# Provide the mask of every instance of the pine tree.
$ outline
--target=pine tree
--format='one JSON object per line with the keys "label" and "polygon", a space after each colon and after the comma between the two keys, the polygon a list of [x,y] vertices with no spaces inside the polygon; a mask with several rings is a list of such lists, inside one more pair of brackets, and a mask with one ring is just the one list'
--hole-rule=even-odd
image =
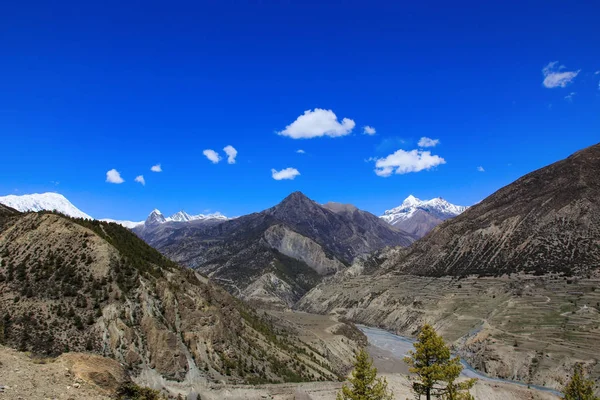
{"label": "pine tree", "polygon": [[344,385],[337,396],[337,400],[393,400],[393,394],[389,392],[385,378],[377,378],[377,369],[372,365],[372,361],[364,349],[361,349],[357,354],[353,372],[349,381],[352,387]]}
{"label": "pine tree", "polygon": [[416,374],[418,381],[413,382],[413,390],[419,397],[423,395],[429,400],[434,396],[447,400],[472,400],[473,398],[467,391],[475,385],[476,379],[471,379],[463,382],[455,383],[463,368],[458,357],[451,358],[451,352],[444,342],[443,338],[436,333],[432,326],[426,324],[422,328],[417,341],[414,345],[415,351],[409,352],[410,356],[403,359],[410,367],[410,372]]}
{"label": "pine tree", "polygon": [[563,393],[565,400],[598,400],[599,398],[594,395],[594,390],[593,388],[594,384],[592,380],[586,379],[583,375],[583,373],[581,365],[576,365],[574,371],[573,376],[566,386]]}

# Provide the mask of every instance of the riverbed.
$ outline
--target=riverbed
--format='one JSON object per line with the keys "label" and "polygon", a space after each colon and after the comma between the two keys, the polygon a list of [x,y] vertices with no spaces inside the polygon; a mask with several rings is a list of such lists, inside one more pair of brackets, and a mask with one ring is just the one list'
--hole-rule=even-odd
{"label": "riverbed", "polygon": [[[370,344],[386,352],[392,356],[397,358],[398,362],[403,362],[403,358],[408,355],[409,351],[414,349],[413,344],[415,340],[411,338],[394,334],[385,330],[356,324],[356,326],[366,335]],[[492,377],[476,370],[462,359],[461,362],[464,368],[462,372],[462,376],[483,380],[507,383],[518,385],[531,388],[542,391],[548,392],[560,396],[560,392],[553,389],[537,385],[531,385],[521,382]]]}

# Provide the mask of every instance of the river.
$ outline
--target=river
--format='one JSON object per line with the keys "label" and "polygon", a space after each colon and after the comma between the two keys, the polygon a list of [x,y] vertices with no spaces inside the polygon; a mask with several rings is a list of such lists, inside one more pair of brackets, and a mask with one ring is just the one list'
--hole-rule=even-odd
{"label": "river", "polygon": [[[413,345],[414,339],[394,334],[385,330],[356,324],[356,326],[366,335],[370,344],[381,349],[388,351],[400,360],[407,355],[409,351],[414,349]],[[502,382],[518,385],[531,388],[538,390],[552,393],[561,397],[561,393],[552,388],[536,385],[529,385],[525,383],[517,381],[507,380],[499,378],[491,377],[481,372],[476,370],[470,365],[463,360],[460,361],[464,367],[462,375],[466,377],[475,378],[491,381]]]}

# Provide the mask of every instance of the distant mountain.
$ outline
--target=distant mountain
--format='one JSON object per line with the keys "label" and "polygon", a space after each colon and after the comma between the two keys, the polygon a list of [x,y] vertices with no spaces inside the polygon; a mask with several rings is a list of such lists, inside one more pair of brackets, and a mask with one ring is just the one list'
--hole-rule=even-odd
{"label": "distant mountain", "polygon": [[393,227],[371,214],[349,205],[328,204],[323,206],[311,200],[298,191],[290,195],[277,205],[264,211],[229,220],[208,219],[192,221],[186,224],[157,222],[160,216],[155,215],[142,227],[138,227],[133,230],[150,244],[172,259],[207,274],[225,286],[232,293],[244,299],[277,306],[290,306],[325,276],[344,268],[357,256],[389,246],[408,246],[415,240],[414,236]]}
{"label": "distant mountain", "polygon": [[129,229],[132,229],[142,224],[144,224],[144,221],[138,221],[138,222],[123,220],[117,220],[111,219],[105,218],[107,219],[100,219],[100,221],[105,222],[112,223],[116,223],[120,225]]}
{"label": "distant mountain", "polygon": [[11,195],[0,197],[0,203],[19,211],[23,212],[34,211],[32,212],[45,211],[56,211],[71,217],[77,218],[94,219],[77,208],[68,200],[62,195],[57,193],[47,192],[48,193],[20,195]]}
{"label": "distant mountain", "polygon": [[385,269],[421,275],[467,275],[472,274],[495,275],[518,272],[542,274],[553,272],[561,272],[569,274],[583,274],[600,267],[600,143],[573,154],[568,158],[528,174],[498,191],[458,216],[442,224],[429,235],[416,243],[408,251],[390,252],[390,257],[384,264]]}
{"label": "distant mountain", "polygon": [[420,238],[424,236],[439,224],[448,219],[455,217],[465,211],[469,207],[454,205],[441,198],[436,198],[429,200],[421,200],[410,194],[403,202],[400,206],[386,211],[380,218],[392,225],[400,229],[410,233]]}

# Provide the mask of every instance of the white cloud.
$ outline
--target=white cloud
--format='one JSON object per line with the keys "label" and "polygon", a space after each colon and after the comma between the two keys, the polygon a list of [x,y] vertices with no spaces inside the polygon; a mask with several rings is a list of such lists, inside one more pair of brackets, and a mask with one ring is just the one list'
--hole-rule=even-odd
{"label": "white cloud", "polygon": [[600,74],[600,70],[598,71],[597,72],[596,70],[595,75],[599,75]]}
{"label": "white cloud", "polygon": [[563,66],[557,67],[558,61],[554,61],[545,66],[542,70],[544,77],[543,85],[547,88],[554,88],[559,87],[564,88],[573,81],[575,77],[579,74],[580,70],[574,71],[562,71],[566,68]]}
{"label": "white cloud", "polygon": [[295,177],[300,175],[299,171],[297,169],[293,168],[286,168],[279,171],[278,171],[274,169],[271,170],[273,179],[278,180],[293,180]]}
{"label": "white cloud", "polygon": [[368,126],[364,126],[363,129],[363,133],[368,135],[372,135],[376,134],[376,129],[374,127]]}
{"label": "white cloud", "polygon": [[154,172],[162,172],[161,164],[156,164],[151,167],[151,171]]}
{"label": "white cloud", "polygon": [[387,177],[393,173],[398,174],[404,174],[412,172],[418,172],[424,170],[429,170],[434,167],[446,163],[444,159],[436,155],[432,155],[430,151],[417,150],[407,151],[400,149],[384,158],[374,159],[376,166],[375,172],[378,176]]}
{"label": "white cloud", "polygon": [[418,143],[418,146],[421,147],[434,147],[440,143],[439,139],[433,139],[426,137],[421,137],[421,138]]}
{"label": "white cloud", "polygon": [[140,175],[135,178],[135,182],[137,182],[145,186],[145,180],[143,176],[144,175]]}
{"label": "white cloud", "polygon": [[110,169],[106,174],[106,182],[110,183],[119,184],[123,183],[124,181],[121,176],[119,172],[115,169]]}
{"label": "white cloud", "polygon": [[484,167],[480,166],[478,166],[477,169],[477,171],[481,172],[485,172],[485,171]]}
{"label": "white cloud", "polygon": [[576,92],[571,92],[570,94],[564,97],[566,101],[572,102],[573,100],[573,98],[576,94]]}
{"label": "white cloud", "polygon": [[278,132],[279,135],[290,137],[294,139],[305,139],[325,136],[334,137],[344,136],[350,133],[356,125],[352,119],[344,118],[340,123],[337,119],[337,117],[332,110],[328,110],[316,108],[313,111],[307,110],[292,123],[286,127],[283,131]]}
{"label": "white cloud", "polygon": [[207,149],[203,151],[203,153],[206,157],[209,160],[213,163],[215,164],[219,162],[221,159],[221,158],[218,153],[211,149]]}
{"label": "white cloud", "polygon": [[295,153],[301,154],[305,154],[305,151],[303,149],[299,149],[295,151],[297,152]]}
{"label": "white cloud", "polygon": [[236,160],[235,160],[238,153],[236,149],[233,146],[229,145],[223,149],[225,153],[226,153],[228,157],[227,162],[230,164],[235,164]]}

